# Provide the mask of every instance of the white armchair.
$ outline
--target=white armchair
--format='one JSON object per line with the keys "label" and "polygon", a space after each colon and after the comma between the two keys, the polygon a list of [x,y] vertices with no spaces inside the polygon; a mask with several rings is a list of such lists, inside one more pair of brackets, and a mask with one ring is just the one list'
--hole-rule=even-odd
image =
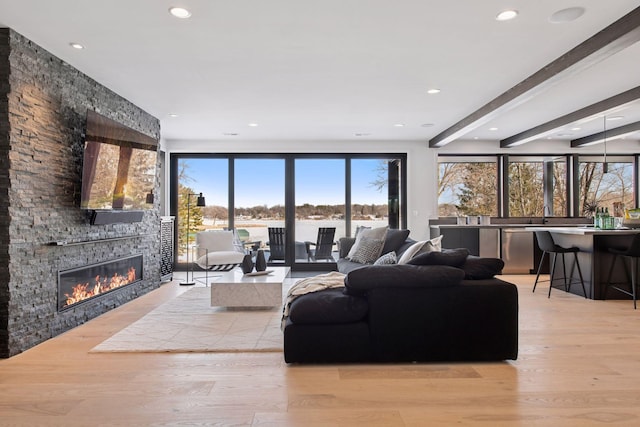
{"label": "white armchair", "polygon": [[196,246],[197,254],[195,263],[204,270],[211,271],[228,271],[241,264],[245,254],[241,243],[236,238],[233,231],[210,231],[198,232],[196,235]]}

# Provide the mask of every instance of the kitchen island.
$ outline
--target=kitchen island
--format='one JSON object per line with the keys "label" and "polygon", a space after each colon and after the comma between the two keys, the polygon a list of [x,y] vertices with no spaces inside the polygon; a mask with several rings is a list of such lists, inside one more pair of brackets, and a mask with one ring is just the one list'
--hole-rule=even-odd
{"label": "kitchen island", "polygon": [[[542,253],[537,247],[535,239],[531,230],[540,227],[574,227],[585,224],[578,223],[570,224],[549,223],[545,225],[541,224],[506,222],[507,221],[481,225],[435,224],[430,225],[430,233],[431,239],[443,235],[442,248],[467,248],[471,254],[476,256],[501,258],[504,262],[503,274],[528,274],[535,273]],[[561,221],[569,221],[564,217]],[[579,221],[585,219],[575,219]]]}
{"label": "kitchen island", "polygon": [[[526,228],[530,231],[550,231],[556,244],[565,247],[578,247],[581,251],[578,256],[583,275],[587,297],[593,299],[628,299],[629,297],[612,289],[607,292],[606,288],[610,268],[613,257],[608,251],[608,247],[615,247],[624,248],[628,247],[634,235],[640,233],[640,229],[626,229],[602,230],[591,227],[551,227],[538,226]],[[624,282],[628,280],[621,263],[618,263],[613,274],[613,282]],[[560,279],[554,280],[553,287],[565,288],[562,282],[562,264],[559,257],[555,273]],[[571,293],[583,296],[581,286],[573,284],[570,290]],[[574,269],[573,279],[579,281],[577,269]],[[567,257],[567,263],[571,263],[573,257]],[[567,271],[571,271],[571,264],[567,265]]]}

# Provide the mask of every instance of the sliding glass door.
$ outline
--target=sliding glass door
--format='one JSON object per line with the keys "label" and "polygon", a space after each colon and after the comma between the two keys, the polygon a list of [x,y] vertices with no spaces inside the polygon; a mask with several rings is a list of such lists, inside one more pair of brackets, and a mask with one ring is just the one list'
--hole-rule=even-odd
{"label": "sliding glass door", "polygon": [[[221,229],[227,227],[229,223],[228,207],[229,184],[228,177],[229,173],[228,164],[228,159],[212,158],[181,158],[178,162],[174,162],[172,173],[175,183],[174,187],[172,215],[176,217],[176,254],[178,263],[187,262],[187,249],[192,251],[195,241],[195,233],[210,229]],[[197,199],[200,193],[205,197],[206,207],[197,207]]]}
{"label": "sliding glass door", "polygon": [[400,188],[399,183],[399,162],[393,159],[364,159],[359,158],[351,160],[351,229],[353,233],[358,226],[375,227],[387,226],[398,228]]}
{"label": "sliding glass door", "polygon": [[[401,228],[406,221],[406,209],[403,205],[405,176],[403,171],[404,155],[363,155],[335,154],[330,156],[293,154],[248,155],[244,154],[208,155],[172,154],[171,159],[171,214],[176,217],[176,262],[183,268],[186,264],[186,248],[192,246],[198,231],[234,228],[247,248],[264,250],[271,265],[290,265],[295,268],[329,270],[333,268],[338,257],[336,242],[342,237],[353,235],[357,226]],[[197,207],[197,196],[202,192],[207,206]]]}
{"label": "sliding glass door", "polygon": [[334,262],[337,258],[335,242],[341,237],[345,237],[345,159],[312,159],[295,159],[295,225],[294,229],[295,241],[295,262]]}
{"label": "sliding glass door", "polygon": [[[234,179],[233,196],[234,216],[233,220],[234,228],[247,248],[266,250],[270,256],[269,245],[269,228],[285,228],[285,159],[237,158],[234,162]],[[283,257],[274,257],[273,261],[284,262]]]}

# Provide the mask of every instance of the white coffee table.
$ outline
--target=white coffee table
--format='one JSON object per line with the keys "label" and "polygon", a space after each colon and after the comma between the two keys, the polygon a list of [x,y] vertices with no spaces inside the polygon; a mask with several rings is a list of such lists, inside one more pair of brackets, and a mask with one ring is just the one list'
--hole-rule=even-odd
{"label": "white coffee table", "polygon": [[218,306],[234,308],[265,307],[273,307],[282,305],[282,290],[283,282],[290,272],[290,267],[270,267],[266,270],[271,272],[265,275],[251,276],[244,275],[241,270],[237,268],[225,273],[215,281],[211,283],[211,306]]}

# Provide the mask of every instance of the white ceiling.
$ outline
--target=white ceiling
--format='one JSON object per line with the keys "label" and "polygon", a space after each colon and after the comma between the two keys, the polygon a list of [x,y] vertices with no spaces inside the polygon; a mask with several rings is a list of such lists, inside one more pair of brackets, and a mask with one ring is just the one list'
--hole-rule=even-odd
{"label": "white ceiling", "polygon": [[[160,119],[163,139],[230,140],[417,140],[426,142],[640,5],[638,0],[347,0],[187,0],[174,2],[162,0],[0,0],[0,25],[10,27]],[[566,78],[529,101],[462,135],[460,139],[502,139],[640,85],[640,42],[589,68]],[[578,6],[586,8],[585,14],[573,23],[553,24],[547,19],[557,10]],[[572,139],[602,130],[602,118],[581,125],[582,129],[562,138],[555,133],[553,138]],[[640,106],[634,105],[616,113],[626,117],[614,126],[640,121]],[[193,17],[181,21],[168,14],[169,6],[187,6]],[[512,21],[497,22],[494,15],[507,8],[517,9],[520,15]],[[69,42],[83,43],[85,50],[71,49]],[[428,96],[427,89],[436,87],[443,92]]]}

